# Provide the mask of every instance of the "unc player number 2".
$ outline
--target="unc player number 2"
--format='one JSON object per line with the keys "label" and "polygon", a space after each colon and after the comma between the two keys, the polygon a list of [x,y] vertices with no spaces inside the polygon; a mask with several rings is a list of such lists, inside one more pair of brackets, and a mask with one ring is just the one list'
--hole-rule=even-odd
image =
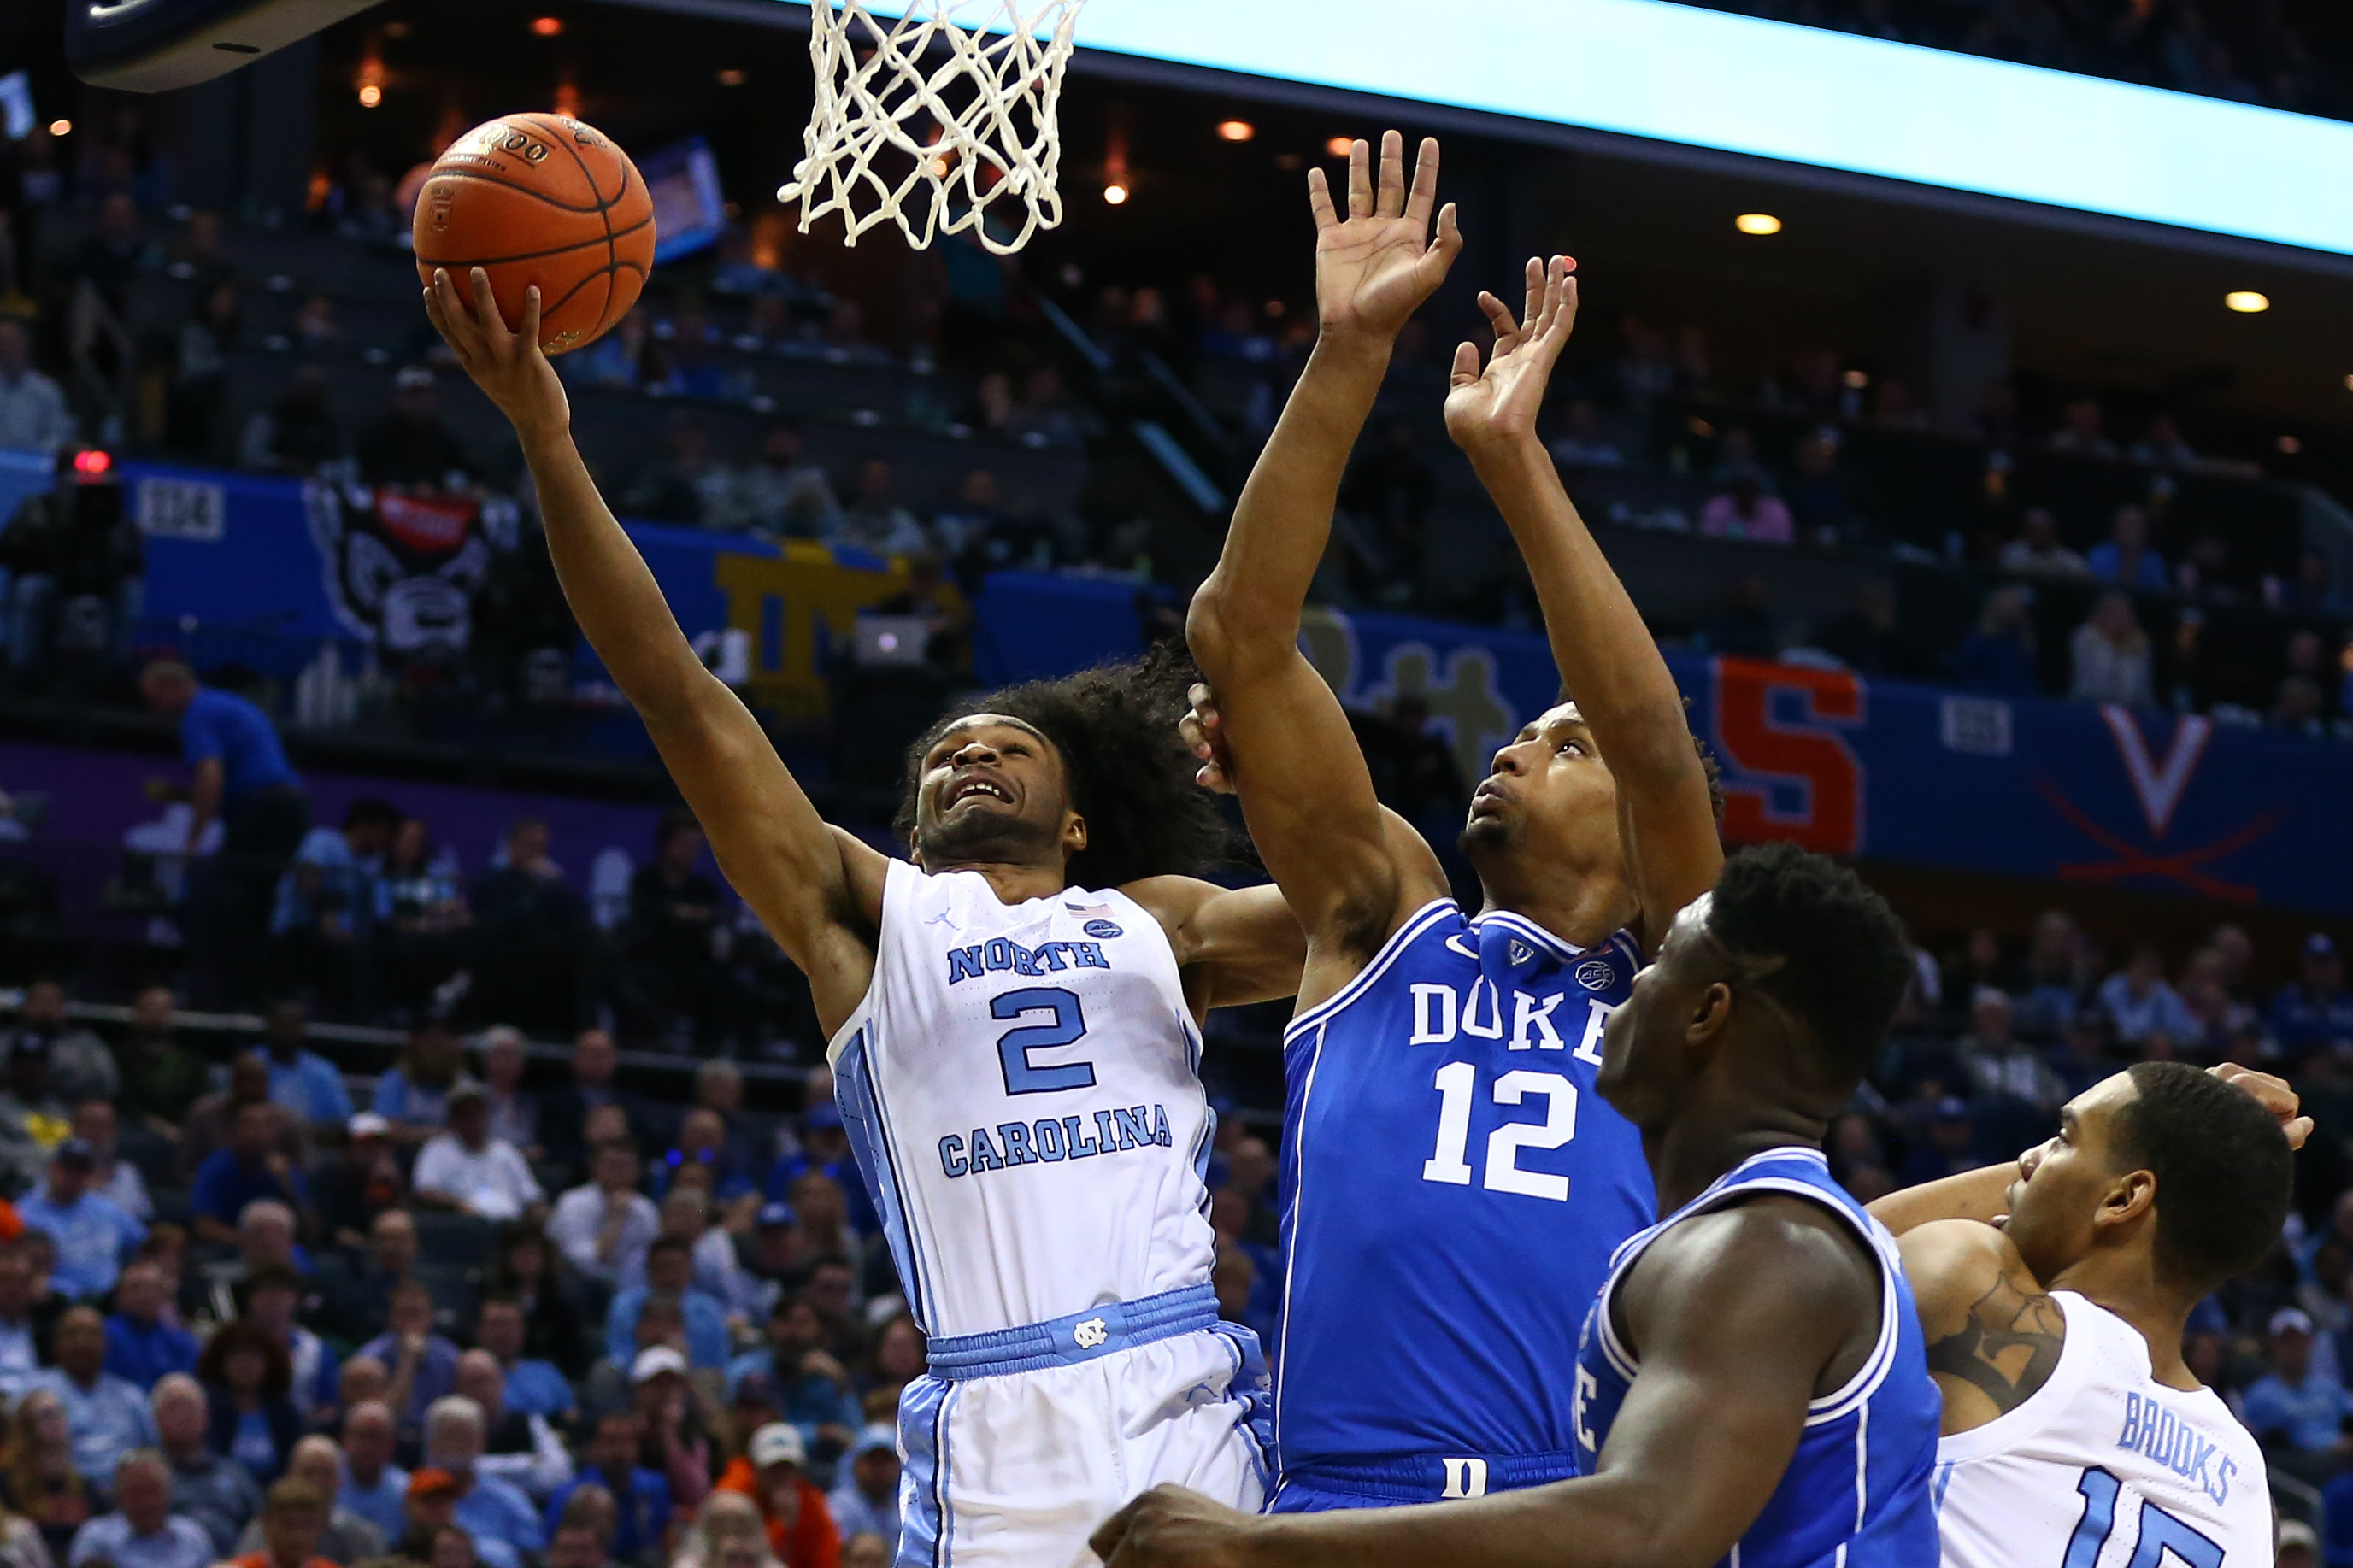
{"label": "unc player number 2", "polygon": [[[1493,1130],[1487,1142],[1483,1185],[1486,1189],[1565,1202],[1570,1194],[1567,1175],[1522,1170],[1516,1163],[1521,1150],[1546,1151],[1559,1148],[1576,1136],[1577,1087],[1561,1074],[1516,1069],[1498,1077],[1490,1089],[1496,1105],[1519,1105],[1535,1096],[1546,1100],[1547,1110],[1544,1122],[1508,1122]],[[1441,1096],[1435,1152],[1424,1163],[1423,1180],[1445,1184],[1470,1185],[1474,1173],[1465,1158],[1478,1070],[1472,1061],[1454,1061],[1438,1070],[1433,1083]]]}
{"label": "unc player number 2", "polygon": [[1092,1062],[1082,1061],[1040,1068],[1030,1060],[1030,1051],[1072,1045],[1088,1031],[1080,997],[1071,991],[1060,987],[1026,987],[1000,994],[990,1002],[990,1016],[998,1020],[1014,1020],[1034,1013],[1051,1013],[1051,1021],[1013,1028],[998,1038],[998,1046],[1007,1094],[1017,1095],[1090,1088],[1097,1081]]}

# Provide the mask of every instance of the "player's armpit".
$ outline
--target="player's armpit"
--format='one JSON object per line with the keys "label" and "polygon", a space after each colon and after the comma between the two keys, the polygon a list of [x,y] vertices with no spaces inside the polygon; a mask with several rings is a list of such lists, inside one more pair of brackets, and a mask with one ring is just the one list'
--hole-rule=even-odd
{"label": "player's armpit", "polygon": [[1908,1232],[1899,1243],[1926,1342],[1928,1366],[1944,1396],[1943,1435],[1971,1430],[2015,1409],[2044,1386],[2057,1367],[2066,1334],[2064,1313],[2030,1273],[2017,1249],[2000,1231],[1972,1220],[1929,1224]]}
{"label": "player's armpit", "polygon": [[1269,883],[1232,889],[1188,878],[1156,878],[1123,889],[1155,913],[1167,931],[1188,995],[1198,1010],[1276,1000],[1296,994],[1306,953],[1306,938],[1280,889]]}

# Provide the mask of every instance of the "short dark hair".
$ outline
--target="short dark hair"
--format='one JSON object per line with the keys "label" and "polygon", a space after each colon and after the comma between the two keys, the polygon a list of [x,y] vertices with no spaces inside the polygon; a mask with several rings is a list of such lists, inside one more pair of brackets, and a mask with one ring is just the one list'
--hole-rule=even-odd
{"label": "short dark hair", "polygon": [[343,821],[343,830],[348,831],[357,827],[376,826],[396,829],[405,819],[403,814],[388,802],[377,797],[363,797],[351,803],[346,811]]}
{"label": "short dark hair", "polygon": [[246,1293],[248,1299],[254,1294],[268,1289],[285,1289],[300,1298],[304,1289],[302,1279],[291,1267],[282,1263],[268,1263],[254,1270],[246,1283]]}
{"label": "short dark hair", "polygon": [[1003,713],[1033,727],[1055,748],[1062,763],[1070,806],[1088,823],[1088,847],[1071,858],[1065,876],[1071,884],[1092,889],[1119,886],[1155,875],[1193,874],[1229,856],[1232,838],[1212,796],[1193,783],[1198,765],[1176,728],[1188,709],[1187,689],[1201,676],[1182,646],[1167,641],[1135,660],[1107,663],[1057,679],[1025,682],[991,692],[933,724],[908,748],[902,800],[892,825],[903,843],[915,826],[924,756],[962,718],[974,713]]}
{"label": "short dark hair", "polygon": [[691,810],[679,805],[664,811],[659,820],[654,837],[657,850],[666,848],[672,840],[683,832],[702,830],[699,820]]}
{"label": "short dark hair", "polygon": [[647,1249],[649,1258],[655,1253],[674,1251],[691,1257],[694,1245],[682,1237],[666,1236],[655,1237]]}
{"label": "short dark hair", "polygon": [[206,1342],[194,1372],[198,1381],[209,1389],[227,1385],[226,1364],[230,1356],[245,1350],[261,1356],[265,1364],[260,1392],[267,1399],[283,1398],[291,1386],[292,1372],[289,1351],[271,1332],[249,1320],[233,1320],[216,1329]]}
{"label": "short dark hair", "polygon": [[2294,1197],[2294,1156],[2277,1120],[2249,1093],[2185,1062],[2141,1062],[2128,1068],[2137,1097],[2118,1112],[2113,1137],[2114,1156],[2120,1170],[2148,1169],[2157,1179],[2155,1261],[2167,1281],[2201,1292],[2259,1266],[2281,1234]]}
{"label": "short dark hair", "polygon": [[1850,1092],[1874,1058],[1913,973],[1909,946],[1894,910],[1848,868],[1788,842],[1776,842],[1740,851],[1725,862],[1715,889],[1707,929],[1733,952],[1746,958],[1778,957],[1784,962],[1753,983],[1797,1018],[1810,1037],[1824,1086]]}

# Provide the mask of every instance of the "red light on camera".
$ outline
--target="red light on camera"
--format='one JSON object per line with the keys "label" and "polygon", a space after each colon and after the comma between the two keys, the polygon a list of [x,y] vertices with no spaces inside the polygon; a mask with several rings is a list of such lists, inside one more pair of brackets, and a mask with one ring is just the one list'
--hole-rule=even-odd
{"label": "red light on camera", "polygon": [[107,451],[97,449],[89,449],[76,453],[73,458],[73,467],[76,472],[87,476],[103,475],[112,468],[112,458]]}

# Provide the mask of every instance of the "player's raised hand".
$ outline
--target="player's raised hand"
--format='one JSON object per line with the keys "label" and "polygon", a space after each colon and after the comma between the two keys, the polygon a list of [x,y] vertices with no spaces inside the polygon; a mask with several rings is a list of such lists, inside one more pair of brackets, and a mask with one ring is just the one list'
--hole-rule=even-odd
{"label": "player's raised hand", "polygon": [[1260,1522],[1257,1516],[1241,1513],[1182,1487],[1164,1484],[1133,1500],[1095,1531],[1089,1544],[1109,1568],[1242,1568],[1246,1539]]}
{"label": "player's raised hand", "polygon": [[542,298],[535,285],[527,291],[523,322],[512,331],[500,314],[486,270],[475,267],[470,275],[472,303],[469,304],[448,271],[438,268],[424,297],[427,314],[469,375],[522,434],[568,427],[568,401],[561,382],[539,345]]}
{"label": "player's raised hand", "polygon": [[1235,788],[1231,777],[1229,754],[1215,696],[1208,683],[1195,682],[1187,691],[1190,709],[1179,724],[1181,736],[1201,764],[1197,773],[1197,784],[1219,794],[1232,794]]}
{"label": "player's raised hand", "polygon": [[2278,1120],[2292,1150],[2301,1150],[2315,1127],[2312,1117],[2300,1114],[2300,1097],[2284,1079],[2231,1063],[2224,1063],[2211,1069],[2212,1074],[2249,1093]]}
{"label": "player's raised hand", "polygon": [[1345,216],[1337,211],[1323,169],[1309,171],[1311,205],[1318,230],[1316,256],[1319,326],[1324,334],[1360,334],[1388,341],[1436,289],[1463,246],[1452,203],[1436,211],[1435,237],[1431,224],[1440,153],[1435,138],[1423,139],[1409,189],[1406,181],[1402,136],[1393,130],[1383,134],[1377,185],[1366,143],[1359,140],[1351,146]]}
{"label": "player's raised hand", "polygon": [[1482,292],[1478,299],[1494,333],[1494,344],[1482,369],[1476,345],[1465,341],[1456,351],[1444,415],[1450,436],[1467,451],[1532,437],[1549,377],[1573,329],[1578,301],[1573,258],[1554,256],[1548,264],[1533,257],[1526,264],[1526,297],[1519,319],[1493,294]]}

